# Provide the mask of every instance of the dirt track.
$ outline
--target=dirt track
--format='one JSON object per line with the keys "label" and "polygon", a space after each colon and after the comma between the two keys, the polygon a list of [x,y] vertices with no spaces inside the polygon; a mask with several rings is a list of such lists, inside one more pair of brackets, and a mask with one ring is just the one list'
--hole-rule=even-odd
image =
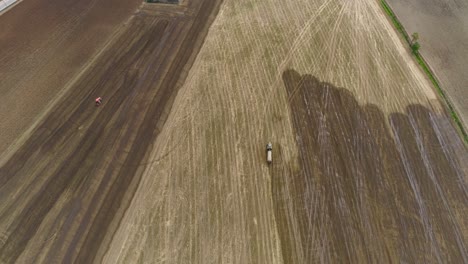
{"label": "dirt track", "polygon": [[[155,12],[152,7],[143,6],[106,49],[72,86],[69,91],[38,126],[26,141],[0,169],[0,227],[1,233],[0,256],[2,262],[28,262],[40,260],[45,263],[76,261],[80,263],[89,263],[100,258],[100,250],[105,249],[106,245],[120,219],[119,215],[125,210],[139,180],[143,160],[165,120],[177,91],[178,81],[183,77],[201,44],[210,22],[217,9],[219,1],[193,1],[182,7],[167,6]],[[92,99],[103,95],[104,105],[98,108],[94,107]]]}

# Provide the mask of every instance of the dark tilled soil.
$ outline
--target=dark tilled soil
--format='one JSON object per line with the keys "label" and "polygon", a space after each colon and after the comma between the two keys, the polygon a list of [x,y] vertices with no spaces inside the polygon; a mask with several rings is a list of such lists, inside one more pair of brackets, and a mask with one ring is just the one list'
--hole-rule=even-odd
{"label": "dark tilled soil", "polygon": [[78,75],[84,66],[103,46],[125,21],[129,19],[141,3],[141,0],[118,0],[114,1],[90,0],[77,1],[73,0],[30,0],[22,1],[0,16],[0,132],[0,155],[11,145],[13,141],[31,125],[54,97],[61,91],[74,76]]}
{"label": "dark tilled soil", "polygon": [[[32,259],[40,254],[45,263],[67,262],[89,263],[99,260],[122,215],[137,186],[148,152],[164,123],[180,84],[196,55],[209,26],[219,7],[220,1],[193,1],[181,9],[189,11],[186,16],[182,13],[161,17],[146,11],[137,13],[120,35],[74,85],[71,90],[37,128],[23,146],[19,148],[0,170],[0,201],[2,205],[0,212],[0,260],[7,263],[14,262],[23,254]],[[94,107],[94,99],[102,95],[104,102],[100,107]]]}
{"label": "dark tilled soil", "polygon": [[[409,105],[405,113],[394,113],[387,117],[376,105],[360,105],[348,90],[325,83],[310,75],[300,75],[292,69],[283,73],[284,84],[290,97],[290,106],[299,152],[299,169],[292,171],[285,171],[275,167],[274,172],[291,174],[290,180],[296,194],[294,198],[295,211],[303,221],[300,225],[303,248],[298,250],[287,232],[280,233],[285,263],[293,263],[296,254],[301,251],[308,263],[326,262],[335,263],[380,263],[385,262],[430,263],[435,262],[462,263],[467,261],[467,223],[465,217],[468,213],[468,194],[462,164],[458,164],[446,135],[439,132],[436,112],[421,105]],[[287,226],[288,217],[283,214],[285,201],[276,199],[278,225]],[[282,197],[282,183],[273,180],[274,197]],[[327,256],[319,260],[318,256]]]}

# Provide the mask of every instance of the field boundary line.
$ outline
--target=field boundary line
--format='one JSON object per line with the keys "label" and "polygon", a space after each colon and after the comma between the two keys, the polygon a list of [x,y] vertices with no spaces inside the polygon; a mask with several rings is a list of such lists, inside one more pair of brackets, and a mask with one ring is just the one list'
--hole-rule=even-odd
{"label": "field boundary line", "polygon": [[[418,63],[421,67],[423,71],[436,89],[440,97],[446,106],[458,132],[462,137],[462,139],[467,146],[468,144],[468,135],[466,131],[465,127],[458,114],[450,99],[445,92],[441,87],[440,83],[436,77],[436,75],[419,51],[414,51],[416,52],[411,52],[414,56]],[[408,33],[386,0],[380,0],[381,5],[385,12],[390,18],[393,24],[396,29],[403,37],[410,48],[411,46],[411,41],[410,37]]]}

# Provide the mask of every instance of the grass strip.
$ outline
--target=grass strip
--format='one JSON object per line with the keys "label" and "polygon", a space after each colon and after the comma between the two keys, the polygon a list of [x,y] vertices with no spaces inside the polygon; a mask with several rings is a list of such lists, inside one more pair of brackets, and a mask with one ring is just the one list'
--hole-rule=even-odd
{"label": "grass strip", "polygon": [[[446,94],[442,89],[438,81],[435,77],[433,73],[419,51],[415,51],[417,52],[413,52],[418,63],[422,68],[429,78],[439,94],[447,105],[449,111],[451,116],[463,138],[465,144],[468,144],[468,135],[464,128],[462,123],[453,106]],[[395,27],[403,36],[409,46],[411,47],[411,41],[410,37],[406,31],[401,23],[385,0],[380,0],[382,6],[384,10],[391,19]]]}

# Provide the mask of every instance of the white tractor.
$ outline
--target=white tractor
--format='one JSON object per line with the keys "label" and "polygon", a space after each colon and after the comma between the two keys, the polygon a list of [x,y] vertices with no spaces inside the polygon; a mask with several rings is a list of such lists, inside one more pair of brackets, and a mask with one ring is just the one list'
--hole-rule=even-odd
{"label": "white tractor", "polygon": [[272,144],[271,142],[266,145],[267,159],[268,164],[271,164],[272,162]]}

